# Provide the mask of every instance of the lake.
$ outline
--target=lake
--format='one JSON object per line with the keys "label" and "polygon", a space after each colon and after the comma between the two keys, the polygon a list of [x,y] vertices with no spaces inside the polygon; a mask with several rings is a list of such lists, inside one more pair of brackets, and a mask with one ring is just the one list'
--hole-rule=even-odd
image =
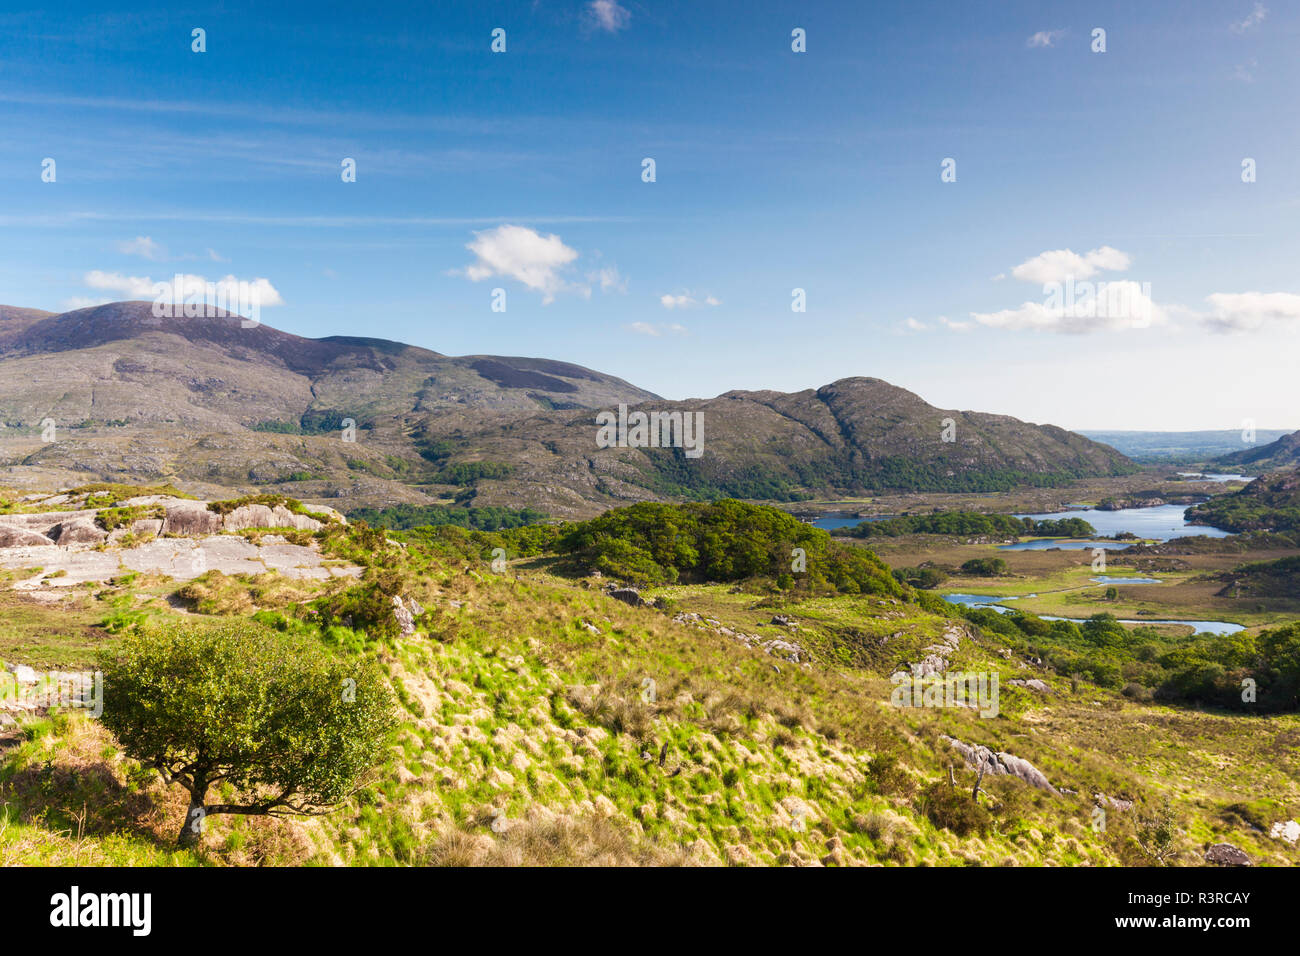
{"label": "lake", "polygon": [[[1157,620],[1135,620],[1121,619],[1119,623],[1130,625],[1149,625],[1158,624],[1191,626],[1195,633],[1208,633],[1216,635],[1226,635],[1244,630],[1244,626],[1229,622],[1161,619]],[[1013,609],[994,602],[1002,602],[1019,600],[1021,596],[995,597],[983,595],[953,593],[940,596],[951,603],[965,606],[989,609],[1001,614],[1010,613]],[[1064,620],[1079,623],[1085,623],[1087,619],[1039,615],[1044,621]]]}
{"label": "lake", "polygon": [[860,518],[852,516],[846,516],[841,513],[828,513],[820,517],[813,522],[813,526],[821,529],[830,531],[842,529],[848,527],[854,527],[866,521],[879,521],[891,516],[877,516],[866,518]]}
{"label": "lake", "polygon": [[[1149,507],[1120,509],[1115,511],[1104,511],[1093,508],[1079,509],[1066,512],[1018,515],[1036,520],[1055,520],[1072,517],[1079,517],[1091,524],[1101,537],[1111,537],[1124,532],[1130,532],[1142,538],[1166,541],[1183,536],[1202,535],[1209,537],[1228,537],[1231,533],[1217,528],[1189,524],[1183,517],[1186,507],[1181,505],[1161,505]],[[1110,543],[1076,539],[1046,539],[1002,546],[1005,550],[1042,550],[1058,547],[1064,549],[1089,549],[1097,547],[1113,550],[1127,548],[1128,542]]]}
{"label": "lake", "polygon": [[[1210,537],[1226,537],[1231,533],[1216,528],[1188,524],[1183,517],[1185,505],[1162,505],[1150,507],[1121,509],[1116,511],[1101,511],[1094,508],[1078,508],[1062,512],[1016,515],[1037,520],[1056,520],[1072,517],[1079,517],[1089,522],[1097,531],[1100,537],[1109,537],[1128,531],[1143,538],[1167,541],[1173,538],[1192,535],[1204,535]],[[1100,548],[1118,550],[1129,546],[1129,542],[1096,542],[1090,539],[1044,539],[1001,546],[1005,550],[1043,550],[1057,548],[1067,550]],[[892,516],[876,516],[864,519],[838,512],[823,514],[812,523],[816,527],[830,531],[856,526],[864,521],[880,521]]]}
{"label": "lake", "polygon": [[1238,481],[1249,482],[1254,480],[1254,476],[1248,476],[1237,474],[1205,473],[1199,473],[1179,472],[1180,477],[1193,478],[1207,481],[1224,483],[1232,481]]}

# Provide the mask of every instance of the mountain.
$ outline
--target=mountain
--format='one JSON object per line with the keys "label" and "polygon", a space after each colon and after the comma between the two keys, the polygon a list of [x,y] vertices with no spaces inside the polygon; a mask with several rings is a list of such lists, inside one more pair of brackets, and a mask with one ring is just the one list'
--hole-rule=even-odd
{"label": "mountain", "polygon": [[[593,448],[593,417],[579,413],[536,415],[504,422],[458,441],[486,459],[518,463],[513,481],[543,481],[561,471],[568,487],[586,489],[620,502],[646,498],[649,491],[663,497],[727,496],[793,500],[805,490],[866,494],[887,489],[965,491],[1004,489],[1019,484],[1051,484],[1074,477],[1114,474],[1127,469],[1127,460],[1114,450],[1057,427],[1032,425],[1007,416],[934,408],[912,393],[875,378],[847,378],[817,389],[794,393],[732,391],[713,399],[654,403],[655,411],[702,415],[705,453],[693,461],[681,449]],[[481,491],[476,504],[503,504],[509,499],[489,488]],[[944,421],[952,421],[953,442],[943,441]]]}
{"label": "mountain", "polygon": [[1217,467],[1230,468],[1246,467],[1260,471],[1277,469],[1300,464],[1300,431],[1283,436],[1267,444],[1223,456],[1214,462]]}
{"label": "mountain", "polygon": [[[732,496],[791,499],[815,492],[864,493],[887,489],[972,491],[1120,473],[1132,467],[1116,450],[1055,426],[1029,424],[1007,416],[934,408],[912,393],[875,378],[851,378],[797,393],[735,391],[710,399],[669,402],[617,378],[562,361],[493,355],[451,356],[383,339],[341,336],[307,339],[222,313],[214,318],[156,318],[149,302],[121,302],[60,314],[0,306],[0,464],[8,483],[66,485],[93,480],[176,481],[202,492],[274,490],[314,499],[351,498],[340,506],[458,501],[478,505],[533,506],[560,517],[591,514],[616,503],[648,499]],[[596,413],[619,408],[702,414],[704,453],[695,459],[682,448],[598,447]],[[54,422],[56,441],[42,441],[42,422]],[[349,419],[355,427],[355,441],[343,440]]]}

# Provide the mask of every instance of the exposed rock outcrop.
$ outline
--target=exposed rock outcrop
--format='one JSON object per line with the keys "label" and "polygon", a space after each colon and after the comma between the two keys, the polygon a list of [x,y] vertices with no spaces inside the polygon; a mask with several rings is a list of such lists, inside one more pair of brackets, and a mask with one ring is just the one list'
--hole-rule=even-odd
{"label": "exposed rock outcrop", "polygon": [[944,735],[939,738],[951,745],[962,757],[965,762],[971,769],[978,770],[983,766],[988,774],[1013,776],[1037,788],[1058,795],[1058,790],[1049,782],[1045,775],[1028,761],[1005,752],[994,752],[989,748],[982,745],[970,745],[951,737]]}
{"label": "exposed rock outcrop", "polygon": [[648,603],[635,588],[627,587],[608,587],[604,592],[610,597],[634,607],[638,607],[643,606]]}
{"label": "exposed rock outcrop", "polygon": [[206,504],[198,501],[167,506],[161,530],[163,534],[174,535],[205,535],[214,534],[222,529],[222,516],[208,510]]}
{"label": "exposed rock outcrop", "polygon": [[107,538],[107,533],[102,529],[89,517],[77,517],[59,523],[50,530],[49,536],[54,543],[60,546],[66,546],[74,544],[95,544]]}
{"label": "exposed rock outcrop", "polygon": [[282,505],[269,506],[261,504],[248,504],[236,508],[227,514],[222,523],[223,530],[234,531],[255,528],[294,528],[304,530],[318,530],[321,526],[321,522],[307,516],[296,514]]}
{"label": "exposed rock outcrop", "polygon": [[0,548],[29,547],[49,546],[54,543],[51,539],[39,533],[22,528],[0,525]]}
{"label": "exposed rock outcrop", "polygon": [[400,630],[402,636],[407,637],[416,633],[415,618],[424,613],[423,607],[411,597],[404,602],[402,596],[394,595],[391,599],[394,618]]}
{"label": "exposed rock outcrop", "polygon": [[1224,866],[1250,866],[1254,864],[1248,855],[1240,849],[1230,844],[1222,843],[1210,846],[1205,853],[1205,860],[1209,863]]}
{"label": "exposed rock outcrop", "polygon": [[949,669],[951,657],[960,646],[962,631],[958,625],[947,624],[939,644],[931,645],[923,649],[926,655],[920,662],[908,666],[913,677],[926,677],[940,675]]}

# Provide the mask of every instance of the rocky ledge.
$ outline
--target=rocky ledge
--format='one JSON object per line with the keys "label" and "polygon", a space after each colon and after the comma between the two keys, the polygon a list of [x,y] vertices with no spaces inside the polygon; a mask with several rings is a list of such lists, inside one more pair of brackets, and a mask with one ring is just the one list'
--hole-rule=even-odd
{"label": "rocky ledge", "polygon": [[[105,581],[127,572],[155,573],[186,581],[210,571],[252,575],[275,571],[292,578],[325,579],[336,576],[357,576],[362,569],[325,560],[314,540],[304,544],[291,543],[285,536],[269,533],[250,541],[238,533],[251,529],[284,529],[297,532],[319,530],[330,522],[346,520],[331,508],[303,504],[306,515],[281,504],[248,503],[231,506],[152,494],[123,500],[110,507],[0,514],[0,569],[41,569],[39,574],[14,584],[15,590],[34,591]],[[60,496],[43,498],[38,504],[61,504]]]}

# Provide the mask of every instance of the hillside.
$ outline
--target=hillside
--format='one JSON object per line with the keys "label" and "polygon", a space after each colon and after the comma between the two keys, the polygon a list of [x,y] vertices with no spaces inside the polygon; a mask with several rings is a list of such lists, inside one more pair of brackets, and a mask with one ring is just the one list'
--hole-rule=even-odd
{"label": "hillside", "polygon": [[[733,496],[792,500],[816,492],[848,494],[875,490],[980,491],[1122,473],[1132,467],[1120,453],[1071,432],[996,415],[934,408],[912,393],[875,378],[851,378],[803,392],[730,392],[713,399],[667,402],[618,378],[556,360],[480,355],[453,357],[387,340],[340,336],[309,340],[262,325],[245,329],[237,316],[200,319],[154,318],[149,302],[125,302],[56,314],[0,306],[0,469],[10,481],[35,487],[96,481],[177,482],[201,495],[274,490],[313,500],[343,499],[343,510],[369,505],[457,503],[480,507],[531,506],[556,516],[579,516],[635,500]],[[650,411],[703,413],[703,456],[690,459],[679,449],[596,447],[595,412],[623,405]],[[55,442],[42,442],[42,422],[55,422]],[[355,423],[355,442],[340,440],[348,419]]]}
{"label": "hillside", "polygon": [[1208,525],[1236,532],[1261,531],[1276,531],[1280,532],[1300,530],[1300,468],[1262,476],[1238,491],[1217,497],[1187,510],[1186,517],[1190,523]]}
{"label": "hillside", "polygon": [[1282,469],[1300,464],[1300,430],[1280,437],[1276,440],[1255,448],[1226,455],[1216,460],[1215,466],[1225,468],[1250,468],[1258,471]]}
{"label": "hillside", "polygon": [[[78,714],[0,706],[0,861],[9,864],[393,865],[642,864],[727,865],[1106,865],[1160,862],[1200,866],[1209,845],[1230,842],[1259,864],[1294,865],[1298,859],[1285,827],[1300,808],[1294,712],[1241,717],[1160,703],[1128,688],[1113,659],[1149,660],[1137,679],[1235,682],[1240,666],[1209,671],[1198,654],[1253,655],[1252,646],[1156,648],[1161,676],[1152,670],[1150,633],[1123,640],[1112,624],[1051,632],[990,615],[965,616],[888,578],[873,555],[858,551],[861,575],[782,587],[772,577],[795,539],[805,544],[810,568],[832,569],[838,551],[827,535],[771,510],[748,564],[719,568],[717,558],[744,554],[737,539],[712,555],[694,548],[755,522],[738,503],[660,512],[616,513],[561,547],[583,558],[594,545],[613,569],[642,557],[615,544],[625,532],[609,521],[674,523],[681,531],[654,544],[653,560],[692,569],[676,584],[638,593],[584,572],[554,573],[554,550],[531,529],[480,537],[455,529],[401,533],[399,541],[317,511],[308,526],[297,503],[196,502],[119,487],[29,500],[21,513],[42,528],[56,509],[91,510],[121,533],[114,541],[73,545],[71,554],[113,554],[115,566],[151,542],[152,521],[204,520],[213,532],[156,539],[161,545],[226,553],[237,544],[280,555],[286,535],[329,567],[361,574],[222,573],[117,573],[87,589],[43,567],[6,572],[0,653],[22,685],[46,668],[81,669],[155,626],[267,628],[317,642],[342,659],[377,662],[401,705],[401,724],[377,773],[333,813],[309,819],[212,815],[196,847],[175,848],[184,795],[124,753],[102,724]],[[1001,695],[990,707],[898,700],[898,673],[926,674],[1001,673]],[[1294,695],[1300,672],[1280,659],[1266,684]],[[1286,630],[1259,641],[1261,655],[1285,648]],[[162,507],[163,518],[123,516],[122,507]],[[509,544],[511,564],[493,571],[493,545]]]}

